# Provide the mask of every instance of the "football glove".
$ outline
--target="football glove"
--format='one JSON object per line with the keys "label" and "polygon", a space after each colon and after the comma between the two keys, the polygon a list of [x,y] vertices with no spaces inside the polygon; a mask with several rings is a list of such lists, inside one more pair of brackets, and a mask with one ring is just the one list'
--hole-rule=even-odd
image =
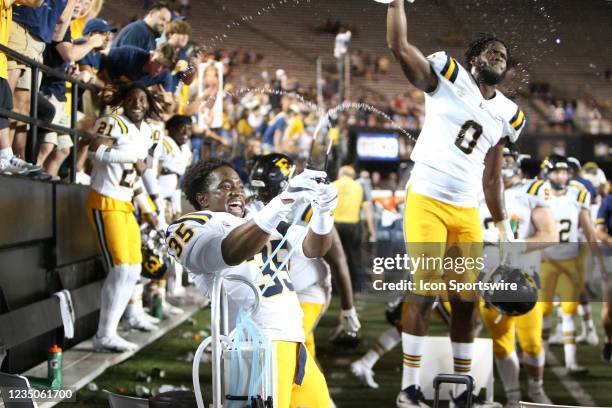
{"label": "football glove", "polygon": [[323,178],[327,176],[325,172],[306,169],[303,172],[289,180],[287,187],[279,196],[281,200],[289,200],[293,201],[295,205],[300,205],[306,202],[309,202],[313,200],[316,194],[317,188],[317,183],[316,179]]}
{"label": "football glove", "polygon": [[338,203],[338,193],[334,185],[329,183],[318,183],[317,186],[316,193],[313,199],[312,204],[313,210],[321,214],[324,213],[330,213],[337,207]]}
{"label": "football glove", "polygon": [[349,333],[353,332],[357,332],[360,330],[361,326],[357,313],[354,307],[347,310],[342,310],[340,314],[340,324],[343,330]]}

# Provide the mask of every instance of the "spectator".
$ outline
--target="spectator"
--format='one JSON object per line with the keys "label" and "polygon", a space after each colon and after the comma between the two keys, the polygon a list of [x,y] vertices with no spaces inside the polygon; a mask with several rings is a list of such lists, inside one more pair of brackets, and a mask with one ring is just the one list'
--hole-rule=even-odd
{"label": "spectator", "polygon": [[[0,116],[0,173],[19,174],[30,174],[42,171],[40,166],[31,165],[13,154],[9,132],[9,122],[8,118]],[[8,110],[13,110],[13,97],[11,88],[8,81],[9,77],[7,56],[0,51],[0,108]],[[9,35],[11,30],[12,12],[12,6],[13,1],[3,1],[0,5],[0,44],[8,47],[9,41]],[[36,7],[41,5],[43,1],[28,1],[19,3],[25,6]]]}
{"label": "spectator", "polygon": [[588,128],[590,134],[597,134],[601,133],[601,124],[602,116],[596,105],[594,103],[590,103],[588,107]]}
{"label": "spectator", "polygon": [[249,182],[249,178],[252,166],[256,157],[262,155],[261,142],[257,139],[249,139],[246,143],[246,147],[241,155],[236,156],[231,159],[232,166],[236,171],[245,185]]}
{"label": "spectator", "polygon": [[366,223],[370,242],[376,241],[376,233],[373,214],[370,202],[366,198],[364,191],[360,184],[354,180],[355,176],[355,170],[350,166],[342,166],[339,171],[339,179],[333,182],[338,192],[338,205],[333,214],[336,228],[339,234],[342,245],[346,253],[353,285],[358,290],[363,287],[363,280],[361,268],[361,210],[364,209]]}
{"label": "spectator", "polygon": [[344,101],[344,92],[345,94],[344,85],[345,57],[348,51],[348,43],[350,42],[352,34],[346,27],[341,27],[335,39],[334,56],[336,58],[339,77],[339,91],[338,93],[340,102]]}
{"label": "spectator", "polygon": [[360,176],[356,181],[362,186],[367,201],[371,203],[373,199],[372,194],[372,185],[370,179],[370,174],[367,170],[363,170],[360,172]]}
{"label": "spectator", "polygon": [[554,132],[559,133],[563,132],[563,125],[566,120],[566,116],[563,101],[559,100],[553,104],[552,102],[549,108],[550,120],[550,124]]}
{"label": "spectator", "polygon": [[[43,62],[43,52],[46,44],[50,44],[54,37],[54,32],[56,25],[60,19],[68,25],[70,21],[70,17],[75,6],[75,0],[45,0],[44,6],[35,8],[23,6],[14,6],[12,12],[13,22],[10,27],[8,47],[19,53],[39,62]],[[24,64],[9,57],[8,66],[8,81],[13,97],[15,111],[26,116],[30,115],[30,91],[32,87],[31,78],[31,68]],[[13,139],[12,145],[16,156],[25,157],[27,130],[26,124],[19,124],[13,123],[11,132]],[[40,85],[41,73],[36,82],[36,92]],[[31,4],[38,6],[43,3],[39,1],[30,1]],[[62,40],[63,34],[55,40]]]}
{"label": "spectator", "polygon": [[270,86],[273,92],[270,94],[269,98],[272,109],[279,109],[281,106],[282,92],[285,86],[287,79],[287,75],[283,69],[277,69],[275,75],[275,79],[271,81]]}
{"label": "spectator", "polygon": [[143,19],[132,22],[123,28],[116,37],[112,45],[113,47],[132,46],[140,48],[149,51],[156,49],[156,39],[162,35],[172,18],[172,13],[170,5],[165,2],[156,2],[149,8],[147,13]]}
{"label": "spectator", "polygon": [[[271,120],[269,121],[269,125],[264,132],[262,140],[262,147],[265,155],[274,151],[278,151],[280,146],[279,142],[281,140],[287,125],[287,113],[285,108],[279,112],[273,115]],[[283,98],[283,103],[288,109],[288,104],[289,102],[287,98]]]}
{"label": "spectator", "polygon": [[93,49],[84,57],[78,61],[79,69],[80,72],[89,72],[91,77],[89,82],[100,88],[105,87],[105,82],[98,78],[97,74],[99,70],[102,57],[102,51],[108,48],[112,34],[116,32],[117,28],[108,24],[105,20],[98,18],[88,21],[83,30],[84,38],[81,38],[74,41],[75,44],[82,44],[97,36],[102,36],[104,40],[102,45]]}
{"label": "spectator", "polygon": [[177,89],[181,81],[187,85],[191,84],[195,78],[196,71],[189,66],[189,59],[185,50],[185,48],[188,44],[191,33],[191,26],[186,22],[181,20],[177,20],[171,22],[163,36],[157,40],[158,47],[162,44],[166,43],[178,49],[178,61],[172,73],[174,90]]}
{"label": "spectator", "polygon": [[[102,48],[105,44],[105,34],[90,35],[88,39],[77,44],[71,42],[71,33],[69,27],[63,23],[58,25],[57,30],[65,31],[64,38],[60,41],[54,41],[45,48],[43,62],[50,67],[62,71],[66,71],[70,68],[72,63],[83,58],[93,50]],[[55,131],[47,132],[39,149],[37,160],[37,165],[43,166],[46,172],[55,180],[59,179],[58,172],[61,165],[68,156],[73,143],[69,134],[58,135]],[[66,112],[66,80],[45,74],[41,83],[41,92],[52,104],[55,108],[55,115],[51,123],[70,128],[70,119]],[[75,66],[71,68],[71,72],[77,73],[79,68]],[[74,12],[79,12],[77,7]]]}
{"label": "spectator", "polygon": [[112,48],[107,55],[103,55],[100,62],[100,73],[104,81],[109,82],[125,79],[132,81],[137,81],[149,86],[158,85],[163,88],[165,102],[166,101],[172,100],[173,84],[172,78],[170,70],[175,64],[178,54],[177,49],[167,44],[163,45],[151,52],[132,46],[124,46]]}

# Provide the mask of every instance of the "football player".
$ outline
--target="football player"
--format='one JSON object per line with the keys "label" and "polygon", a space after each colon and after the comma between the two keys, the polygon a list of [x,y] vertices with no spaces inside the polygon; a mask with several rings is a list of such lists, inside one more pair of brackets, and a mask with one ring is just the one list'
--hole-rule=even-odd
{"label": "football player", "polygon": [[[501,174],[503,148],[508,140],[515,143],[527,119],[520,108],[496,88],[507,72],[508,49],[504,42],[494,36],[483,35],[470,45],[465,56],[465,68],[455,59],[442,51],[426,57],[408,39],[404,0],[396,0],[388,5],[387,26],[387,42],[400,64],[407,79],[416,87],[425,92],[426,104],[425,122],[412,154],[415,163],[407,188],[404,224],[404,231],[409,253],[419,253],[428,258],[443,259],[449,246],[460,247],[462,257],[476,257],[481,250],[482,234],[478,212],[478,194],[483,190],[494,224],[500,231],[500,239],[508,242],[514,238],[504,207]],[[419,306],[406,308],[407,313],[402,316],[402,346],[404,354],[402,389],[397,398],[397,406],[401,408],[426,406],[420,386],[421,361],[431,308],[435,293],[420,290],[411,293],[408,301]],[[452,308],[450,332],[455,373],[470,375],[473,354],[474,316],[479,312],[472,293],[462,293],[471,300],[463,301],[454,297],[450,298]],[[417,288],[427,275],[434,280],[441,280],[441,271],[418,269],[412,274]],[[454,399],[456,406],[463,407],[467,402],[467,392],[463,385],[455,387]],[[475,279],[478,272],[470,270],[463,275]],[[476,399],[476,406],[488,406],[484,401]],[[445,271],[447,278],[457,275],[454,271]]]}
{"label": "football player", "polygon": [[[596,244],[595,232],[591,220],[589,211],[590,195],[587,190],[569,184],[569,163],[564,156],[552,155],[541,163],[545,176],[552,186],[552,194],[550,205],[558,225],[560,244],[544,250],[541,272],[542,276],[542,287],[540,299],[544,301],[543,306],[544,321],[543,328],[543,337],[547,342],[550,329],[550,323],[553,306],[552,300],[555,295],[559,296],[561,301],[562,315],[563,342],[566,371],[571,374],[582,374],[588,372],[587,368],[579,366],[576,359],[576,334],[574,318],[577,312],[579,296],[584,284],[584,272],[579,262],[580,247],[579,242],[579,227],[583,231],[586,241],[590,244]],[[593,245],[594,252],[601,258],[597,245]]]}
{"label": "football player", "polygon": [[[353,291],[345,255],[335,227],[332,231],[333,237],[332,246],[324,258],[310,259],[294,255],[291,260],[289,272],[304,314],[303,323],[306,338],[305,345],[311,355],[316,358],[316,352],[314,332],[318,323],[324,314],[331,299],[331,277],[332,273],[339,285],[342,310],[340,316],[341,328],[349,335],[356,336],[361,326],[355,309],[353,305]],[[254,164],[250,177],[250,189],[254,194],[253,199],[246,208],[256,212],[283,191],[296,167],[292,159],[284,154],[272,153],[261,157]],[[309,205],[305,205],[298,211],[299,225],[307,225],[313,212]],[[292,222],[296,214],[290,214],[287,221]]]}
{"label": "football player", "polygon": [[141,84],[123,84],[110,95],[109,105],[123,108],[123,115],[113,114],[101,117],[95,125],[95,138],[89,146],[89,155],[93,162],[91,178],[91,188],[88,200],[88,216],[96,232],[108,273],[102,288],[99,328],[93,339],[94,348],[120,352],[136,349],[136,345],[121,338],[117,333],[117,326],[131,296],[141,272],[142,255],[140,230],[134,214],[133,198],[139,203],[143,217],[153,228],[157,228],[157,221],[152,209],[149,205],[150,200],[139,184],[139,177],[146,167],[145,162],[150,136],[150,129],[144,118],[159,112],[159,106],[153,95]]}
{"label": "football player", "polygon": [[[243,183],[237,173],[228,162],[216,159],[196,163],[185,173],[185,191],[188,199],[197,211],[182,217],[170,225],[167,232],[167,243],[170,251],[192,275],[195,283],[206,294],[210,294],[214,276],[232,274],[246,278],[262,290],[258,312],[253,315],[254,321],[275,345],[277,361],[277,407],[301,406],[330,408],[331,404],[325,379],[313,358],[303,345],[305,339],[302,321],[302,310],[287,269],[279,270],[280,264],[278,257],[274,258],[265,270],[261,269],[272,253],[272,240],[285,235],[289,244],[296,254],[312,258],[322,257],[331,247],[333,222],[331,214],[337,203],[337,193],[331,184],[316,183],[315,179],[326,177],[326,173],[307,170],[290,180],[286,189],[247,220],[245,216],[245,199]],[[230,311],[243,307],[252,297],[252,293],[241,284],[225,282]],[[286,224],[285,218],[305,201],[310,201],[313,207],[313,214],[304,235],[304,227]]]}
{"label": "football player", "polygon": [[[612,255],[612,195],[608,195],[603,201],[598,211],[596,222],[596,231],[598,239],[602,242],[604,255],[606,256],[607,263],[609,266]],[[608,363],[612,363],[612,284],[610,276],[605,276],[602,280],[603,288],[605,295],[601,314],[605,337],[604,346],[602,352],[602,360]]]}
{"label": "football player", "polygon": [[[481,302],[482,319],[493,340],[493,347],[496,364],[506,393],[507,401],[505,407],[510,408],[520,407],[521,391],[519,379],[519,361],[515,348],[515,332],[523,354],[523,363],[528,373],[528,396],[534,402],[544,404],[552,404],[543,389],[543,382],[545,351],[542,346],[541,330],[543,317],[540,303],[536,303],[535,307],[525,314],[518,316],[505,316],[490,305]],[[511,214],[516,240],[532,243],[529,248],[536,251],[520,254],[520,264],[525,271],[534,277],[535,282],[539,280],[540,255],[538,251],[544,243],[558,242],[558,233],[555,220],[548,204],[551,194],[549,183],[541,180],[531,180],[523,179],[520,167],[520,157],[517,151],[505,147],[502,174],[505,191],[504,197],[507,211]],[[483,202],[480,207],[480,213],[485,241],[498,242],[498,230],[494,227],[487,207]]]}

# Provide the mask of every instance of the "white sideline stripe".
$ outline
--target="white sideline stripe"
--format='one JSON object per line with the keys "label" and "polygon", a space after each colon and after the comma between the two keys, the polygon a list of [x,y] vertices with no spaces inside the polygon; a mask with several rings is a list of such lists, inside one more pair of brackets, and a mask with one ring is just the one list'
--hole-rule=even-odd
{"label": "white sideline stripe", "polygon": [[590,394],[589,394],[581,387],[579,383],[566,374],[564,365],[563,367],[560,362],[552,352],[548,351],[546,353],[546,361],[550,363],[552,372],[554,373],[562,384],[572,396],[581,406],[592,407],[596,407],[596,405]]}

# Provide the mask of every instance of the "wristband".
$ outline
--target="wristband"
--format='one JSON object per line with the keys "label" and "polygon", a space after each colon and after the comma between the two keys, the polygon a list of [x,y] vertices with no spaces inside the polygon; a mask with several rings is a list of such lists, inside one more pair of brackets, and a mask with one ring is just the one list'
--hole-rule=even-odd
{"label": "wristband", "polygon": [[291,204],[284,204],[281,199],[277,196],[259,211],[255,213],[252,219],[259,228],[268,234],[273,234],[276,230],[276,228],[280,222],[285,220],[291,209]]}
{"label": "wristband", "polygon": [[314,233],[318,235],[325,235],[329,234],[332,230],[334,226],[334,220],[330,212],[325,212],[321,213],[315,210],[310,221],[309,226]]}
{"label": "wristband", "polygon": [[118,151],[118,150],[110,148],[104,145],[100,145],[95,153],[90,151],[89,153],[89,157],[100,162],[109,163],[134,163],[138,161],[138,157],[135,155],[130,153]]}

